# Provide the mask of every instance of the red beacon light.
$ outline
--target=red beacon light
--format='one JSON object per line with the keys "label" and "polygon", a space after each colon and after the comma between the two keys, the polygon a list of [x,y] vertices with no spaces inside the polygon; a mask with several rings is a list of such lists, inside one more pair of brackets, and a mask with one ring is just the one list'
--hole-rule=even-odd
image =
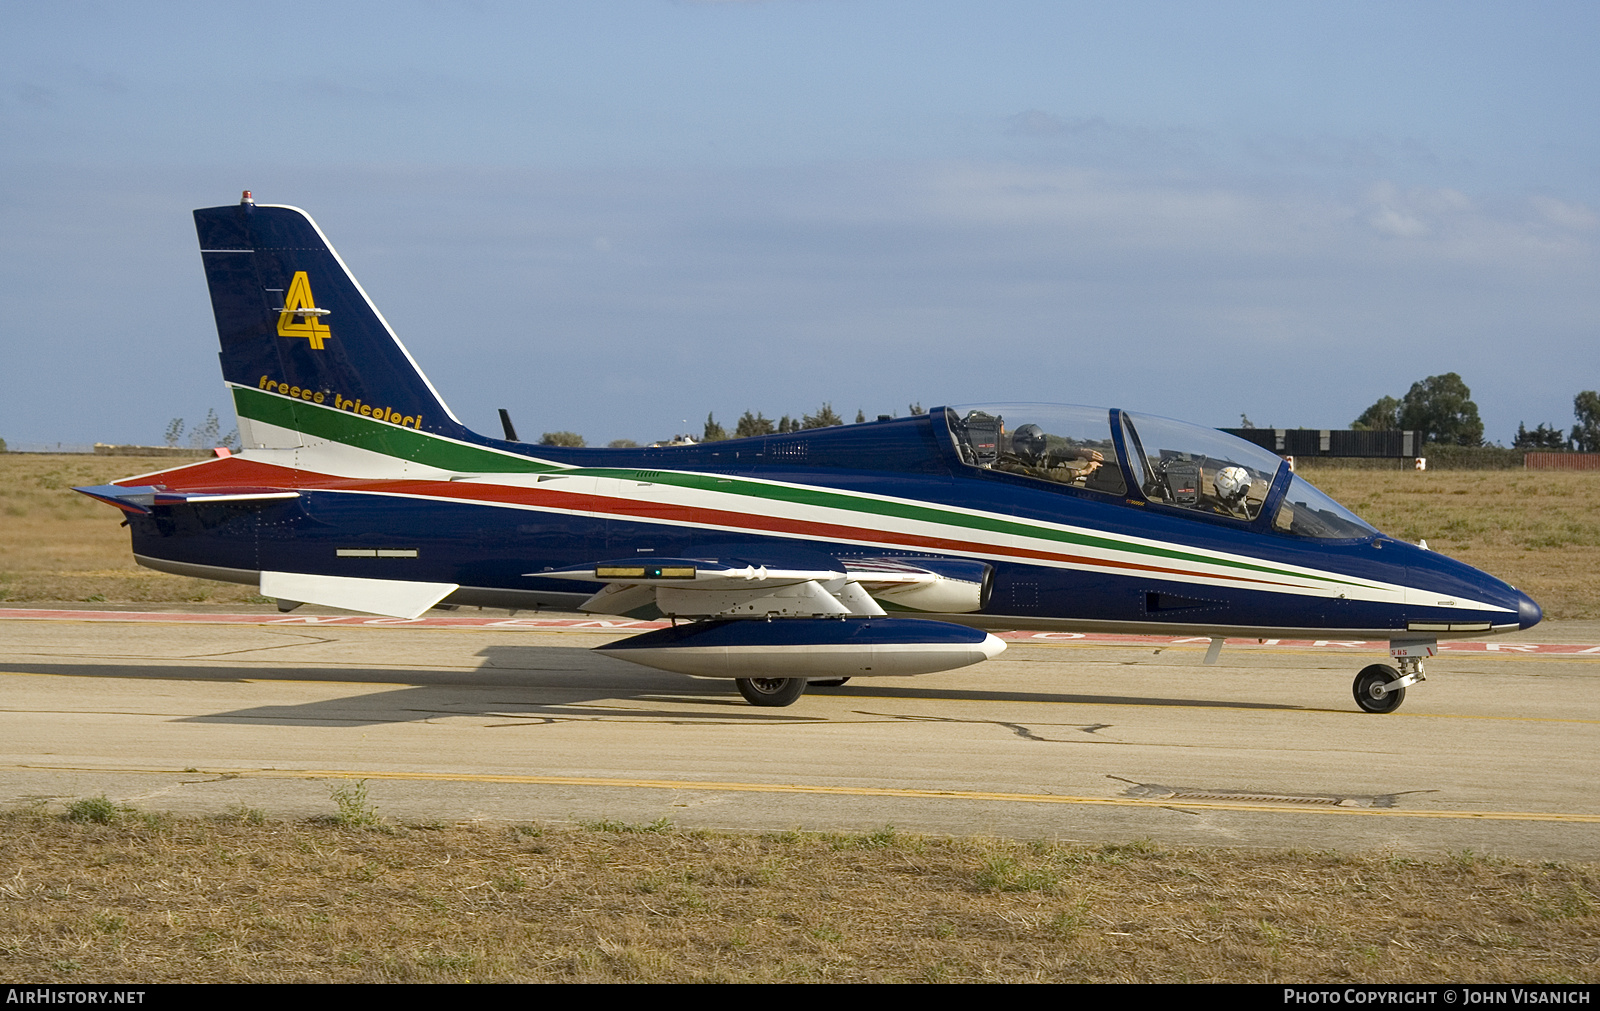
{"label": "red beacon light", "polygon": [[254,201],[252,191],[248,190],[243,190],[240,205],[254,205]]}

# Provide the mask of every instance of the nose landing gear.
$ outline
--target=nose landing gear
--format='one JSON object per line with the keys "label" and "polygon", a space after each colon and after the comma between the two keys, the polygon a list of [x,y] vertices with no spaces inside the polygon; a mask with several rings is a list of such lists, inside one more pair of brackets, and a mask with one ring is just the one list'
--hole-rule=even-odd
{"label": "nose landing gear", "polygon": [[1400,669],[1383,664],[1373,664],[1363,669],[1356,677],[1353,684],[1353,695],[1358,706],[1365,712],[1380,714],[1396,711],[1404,700],[1406,687],[1426,679],[1424,671],[1424,659],[1436,653],[1436,640],[1407,640],[1390,642],[1390,652],[1398,664]]}

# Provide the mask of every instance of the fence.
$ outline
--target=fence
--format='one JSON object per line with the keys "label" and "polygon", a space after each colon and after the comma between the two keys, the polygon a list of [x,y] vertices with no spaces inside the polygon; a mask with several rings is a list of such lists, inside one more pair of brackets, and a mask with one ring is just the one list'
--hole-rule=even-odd
{"label": "fence", "polygon": [[1524,468],[1531,470],[1573,470],[1600,471],[1600,453],[1552,452],[1527,452],[1524,457]]}
{"label": "fence", "polygon": [[1600,453],[1534,452],[1496,446],[1471,447],[1422,443],[1416,432],[1407,430],[1369,431],[1297,429],[1230,429],[1220,429],[1282,456],[1293,457],[1297,467],[1351,469],[1413,469],[1415,457],[1426,457],[1429,470],[1569,470],[1600,471]]}
{"label": "fence", "polygon": [[93,450],[94,454],[108,456],[177,457],[193,458],[213,455],[211,449],[199,449],[183,447],[125,445],[95,443]]}

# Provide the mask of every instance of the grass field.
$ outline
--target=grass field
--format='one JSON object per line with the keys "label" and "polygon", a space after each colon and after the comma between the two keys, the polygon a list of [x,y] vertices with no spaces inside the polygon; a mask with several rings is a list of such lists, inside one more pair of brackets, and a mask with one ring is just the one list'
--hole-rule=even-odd
{"label": "grass field", "polygon": [[430,981],[899,981],[1600,982],[1600,866],[1518,863],[1463,853],[1435,860],[1334,853],[1168,849],[1146,842],[1096,846],[911,836],[898,833],[744,835],[675,829],[669,824],[391,826],[347,783],[337,813],[320,822],[278,823],[246,809],[212,820],[173,818],[118,809],[102,797],[79,801],[67,817],[26,810],[0,815],[0,964],[16,979],[69,982]]}
{"label": "grass field", "polygon": [[1528,593],[1543,606],[1547,618],[1600,619],[1600,473],[1541,471],[1393,471],[1307,470],[1304,476],[1384,532],[1412,542],[1425,538],[1430,548],[1497,575]]}
{"label": "grass field", "polygon": [[180,465],[188,461],[170,458],[108,457],[85,455],[0,454],[0,602],[67,601],[162,602],[207,602],[224,603],[260,600],[252,587],[169,575],[138,567],[132,558],[127,530],[120,528],[121,513],[71,490],[73,486],[102,484],[125,477]]}
{"label": "grass field", "polygon": [[[1600,485],[1600,473],[1500,471],[1388,471],[1327,469],[1310,471],[1305,476],[1384,531],[1407,540],[1427,539],[1430,547],[1503,577],[1539,600],[1549,618],[1600,619]],[[96,484],[181,463],[176,460],[62,455],[0,454],[0,601],[217,602],[260,601],[251,587],[167,575],[136,567],[116,511],[69,490],[73,485]]]}

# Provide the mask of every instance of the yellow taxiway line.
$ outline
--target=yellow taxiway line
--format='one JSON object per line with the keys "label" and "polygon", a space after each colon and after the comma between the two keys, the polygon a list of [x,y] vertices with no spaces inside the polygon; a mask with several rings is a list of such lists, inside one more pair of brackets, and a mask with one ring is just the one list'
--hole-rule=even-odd
{"label": "yellow taxiway line", "polygon": [[792,784],[593,777],[359,770],[224,769],[121,768],[117,769],[25,765],[8,767],[17,770],[120,774],[207,775],[246,779],[353,779],[527,785],[554,785],[588,787],[876,797],[1171,809],[1297,813],[1462,820],[1555,822],[1579,824],[1600,824],[1600,814],[1452,810],[1426,811],[1289,804],[1235,803],[1164,798],[1140,799],[974,791]]}

